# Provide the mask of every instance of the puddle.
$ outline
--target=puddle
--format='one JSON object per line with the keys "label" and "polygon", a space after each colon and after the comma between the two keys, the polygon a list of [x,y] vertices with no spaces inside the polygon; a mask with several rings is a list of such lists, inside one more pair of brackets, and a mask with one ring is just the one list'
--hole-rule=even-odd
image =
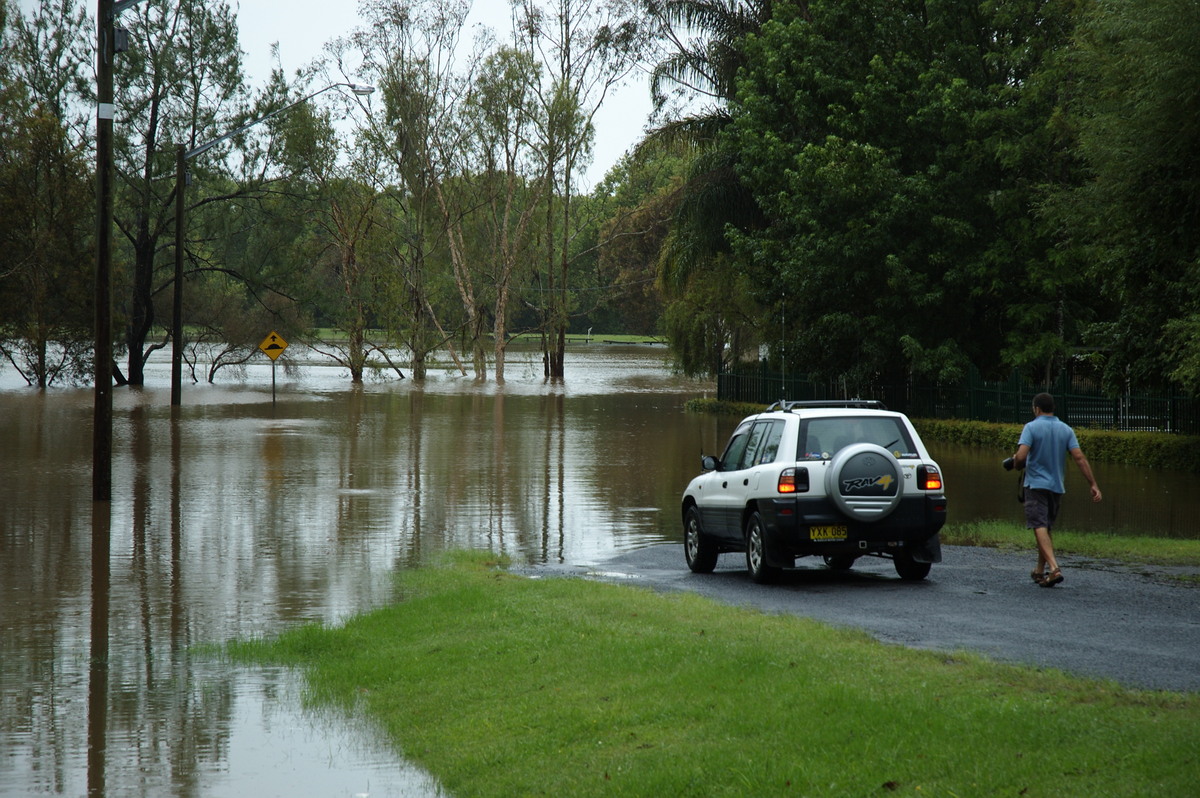
{"label": "puddle", "polygon": [[236,676],[240,706],[231,719],[228,742],[210,752],[219,765],[201,772],[202,794],[291,798],[295,796],[440,798],[445,795],[433,778],[388,749],[381,736],[364,730],[364,722],[355,722],[333,711],[303,710],[299,678],[290,674],[250,672]]}

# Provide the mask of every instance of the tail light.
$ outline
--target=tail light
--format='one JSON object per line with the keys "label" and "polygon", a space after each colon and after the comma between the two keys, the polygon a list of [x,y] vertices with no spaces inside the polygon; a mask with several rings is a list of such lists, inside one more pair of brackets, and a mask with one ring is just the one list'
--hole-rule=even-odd
{"label": "tail light", "polygon": [[939,471],[936,466],[928,465],[920,465],[917,470],[918,486],[921,490],[934,491],[939,491],[943,489],[943,482]]}
{"label": "tail light", "polygon": [[787,494],[801,492],[808,492],[809,488],[809,476],[807,468],[802,467],[800,468],[791,467],[783,470],[780,474],[777,486],[777,491],[782,494]]}

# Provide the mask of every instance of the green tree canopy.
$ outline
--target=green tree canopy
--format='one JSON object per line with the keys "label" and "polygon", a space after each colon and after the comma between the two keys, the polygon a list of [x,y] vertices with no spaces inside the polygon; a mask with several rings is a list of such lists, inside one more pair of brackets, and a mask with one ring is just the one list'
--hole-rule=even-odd
{"label": "green tree canopy", "polygon": [[[741,153],[739,172],[770,222],[760,229],[732,234],[735,254],[753,279],[759,301],[786,320],[786,340],[775,342],[792,367],[858,384],[920,372],[933,378],[954,378],[972,362],[990,370],[1016,359],[1012,336],[1020,330],[1005,313],[1011,306],[1052,304],[1070,277],[1047,270],[1051,240],[1040,230],[1032,208],[1040,188],[1062,156],[1045,132],[1048,109],[1035,90],[1045,54],[1066,40],[1065,10],[1057,4],[1032,1],[992,5],[962,0],[933,3],[872,0],[851,3],[826,1],[775,5],[773,19],[744,41],[747,63],[741,73],[728,142]],[[1054,317],[1040,317],[1035,329],[1053,327]],[[1055,326],[1060,351],[1069,331]]]}
{"label": "green tree canopy", "polygon": [[1071,231],[1071,248],[1091,279],[1101,285],[1113,314],[1093,341],[1106,358],[1106,376],[1110,385],[1161,384],[1164,375],[1200,392],[1200,155],[1200,14],[1193,0],[1151,0],[1135,4],[1109,0],[1087,3],[1070,63],[1076,77],[1068,121],[1078,133],[1078,154],[1086,168],[1086,180],[1058,196],[1050,209],[1060,224]]}

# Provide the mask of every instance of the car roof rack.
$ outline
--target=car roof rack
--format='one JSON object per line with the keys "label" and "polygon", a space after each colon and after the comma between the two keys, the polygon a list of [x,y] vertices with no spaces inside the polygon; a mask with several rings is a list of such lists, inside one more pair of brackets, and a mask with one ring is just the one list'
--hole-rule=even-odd
{"label": "car roof rack", "polygon": [[882,401],[876,400],[852,399],[834,399],[830,400],[811,400],[795,401],[781,400],[774,403],[767,408],[766,413],[778,410],[787,412],[798,408],[827,408],[850,409],[866,409],[887,410],[886,406]]}

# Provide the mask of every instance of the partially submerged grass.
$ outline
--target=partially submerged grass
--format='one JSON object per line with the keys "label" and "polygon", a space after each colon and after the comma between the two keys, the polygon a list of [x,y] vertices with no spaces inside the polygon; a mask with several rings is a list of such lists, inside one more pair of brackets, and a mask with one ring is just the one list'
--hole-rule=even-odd
{"label": "partially submerged grass", "polygon": [[[1143,564],[1200,567],[1200,540],[1137,536],[1113,535],[1096,532],[1075,532],[1068,530],[1054,530],[1053,539],[1056,553],[1112,560],[1129,564]],[[1016,550],[1031,550],[1033,546],[1033,533],[1019,524],[1002,521],[982,521],[948,525],[941,532],[942,542],[953,545],[967,545]]]}
{"label": "partially submerged grass", "polygon": [[405,757],[423,766],[455,796],[572,795],[957,795],[1186,795],[1200,782],[1200,696],[1136,691],[1053,672],[996,664],[974,655],[908,650],[811,621],[731,607],[691,594],[670,594],[576,579],[527,579],[510,574],[480,554],[464,554],[451,566],[403,572],[398,603],[351,620],[340,628],[300,627],[272,641],[230,644],[229,651],[238,659],[283,662],[305,669],[312,701],[339,704],[381,725]]}

